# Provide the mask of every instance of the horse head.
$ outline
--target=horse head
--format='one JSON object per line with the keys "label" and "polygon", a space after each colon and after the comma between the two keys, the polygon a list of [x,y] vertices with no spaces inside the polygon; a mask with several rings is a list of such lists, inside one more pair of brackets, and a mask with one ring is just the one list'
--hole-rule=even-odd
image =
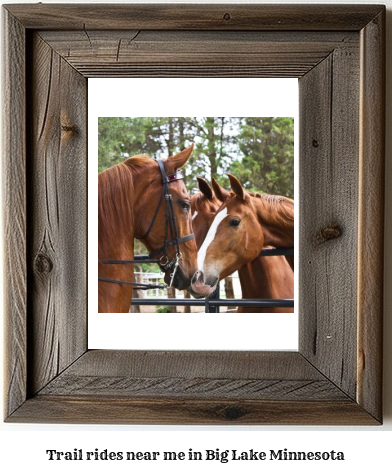
{"label": "horse head", "polygon": [[193,145],[178,154],[157,162],[145,156],[135,156],[99,174],[99,223],[98,227],[99,255],[99,275],[101,279],[99,287],[99,312],[128,312],[132,297],[132,287],[125,282],[133,282],[133,265],[105,264],[105,260],[132,261],[134,254],[133,242],[134,238],[140,239],[154,258],[158,260],[165,275],[165,282],[179,289],[187,289],[197,278],[197,249],[192,230],[190,207],[190,197],[186,189],[179,171],[187,162],[193,150]]}
{"label": "horse head", "polygon": [[150,170],[148,186],[141,190],[140,207],[137,200],[135,237],[142,241],[150,253],[157,256],[160,260],[160,265],[165,274],[165,282],[181,290],[189,287],[197,269],[197,249],[192,230],[190,198],[179,170],[186,164],[190,157],[193,149],[193,145],[188,148],[162,161],[164,172],[156,166]]}
{"label": "horse head", "polygon": [[232,193],[226,191],[215,182],[213,183],[216,199],[223,200],[214,217],[198,253],[198,269],[199,273],[197,281],[192,284],[192,294],[196,296],[206,293],[210,294],[214,291],[219,280],[223,279],[257,257],[264,245],[263,229],[259,222],[250,194],[244,189],[237,178],[229,174]]}
{"label": "horse head", "polygon": [[[268,258],[262,257],[257,258],[238,269],[243,297],[248,298],[285,299],[294,297],[294,277],[293,272],[285,258],[280,256],[269,256]],[[191,197],[191,202],[193,221],[193,227],[198,248],[200,249],[215,216],[222,204],[233,195],[220,186],[218,182],[212,178],[212,189],[204,179],[198,177],[200,192]],[[238,312],[292,312],[294,309],[280,308],[244,308],[238,307]],[[239,185],[238,180],[232,177],[233,187],[243,200],[244,192]],[[262,194],[249,192],[253,202],[256,206],[259,199],[263,199]],[[200,276],[197,283],[199,289],[204,283]],[[196,297],[201,296],[191,290],[192,295]]]}

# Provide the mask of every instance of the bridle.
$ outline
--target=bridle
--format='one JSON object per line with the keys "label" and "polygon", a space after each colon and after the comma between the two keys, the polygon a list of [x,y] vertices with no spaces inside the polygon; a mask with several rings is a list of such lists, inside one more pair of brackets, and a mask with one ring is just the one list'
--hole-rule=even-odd
{"label": "bridle", "polygon": [[[156,160],[160,170],[163,185],[158,204],[149,227],[146,232],[139,240],[144,240],[150,233],[156,220],[157,216],[163,200],[165,198],[165,233],[163,246],[148,255],[137,256],[134,260],[100,260],[99,263],[106,264],[133,264],[138,262],[159,264],[162,272],[172,271],[170,275],[170,284],[159,284],[155,285],[111,279],[102,277],[98,277],[99,281],[129,285],[134,286],[134,289],[152,289],[156,288],[165,289],[171,287],[182,256],[179,245],[183,242],[194,239],[194,233],[183,237],[178,236],[177,220],[175,215],[172,197],[169,186],[170,183],[179,180],[184,179],[182,171],[178,170],[173,174],[167,176],[162,160]],[[167,254],[167,249],[172,246],[176,246],[176,255],[171,261]],[[156,257],[161,253],[160,259]]]}

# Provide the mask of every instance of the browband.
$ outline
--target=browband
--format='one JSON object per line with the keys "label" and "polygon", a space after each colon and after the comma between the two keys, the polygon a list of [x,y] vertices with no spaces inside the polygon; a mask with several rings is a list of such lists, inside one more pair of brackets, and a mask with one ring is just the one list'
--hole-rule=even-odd
{"label": "browband", "polygon": [[[173,175],[166,176],[166,181],[168,183],[178,180],[184,179],[184,178],[182,170],[177,170],[176,173],[172,174]],[[162,180],[163,182],[165,178],[163,177],[162,176]]]}

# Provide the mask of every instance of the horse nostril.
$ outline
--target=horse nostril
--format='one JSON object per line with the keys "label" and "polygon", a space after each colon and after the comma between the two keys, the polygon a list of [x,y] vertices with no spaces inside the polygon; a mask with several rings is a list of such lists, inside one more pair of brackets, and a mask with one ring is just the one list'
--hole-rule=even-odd
{"label": "horse nostril", "polygon": [[198,271],[196,272],[195,273],[191,281],[192,284],[195,284],[197,281],[199,277],[199,273]]}

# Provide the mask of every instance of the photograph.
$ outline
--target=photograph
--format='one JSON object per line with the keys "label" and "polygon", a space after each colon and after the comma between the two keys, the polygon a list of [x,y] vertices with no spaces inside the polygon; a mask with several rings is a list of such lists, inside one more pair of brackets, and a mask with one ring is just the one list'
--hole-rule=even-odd
{"label": "photograph", "polygon": [[194,312],[234,312],[289,313],[294,311],[294,117],[98,117],[98,251],[99,255],[98,300],[98,313],[125,313],[156,312],[161,313]]}

